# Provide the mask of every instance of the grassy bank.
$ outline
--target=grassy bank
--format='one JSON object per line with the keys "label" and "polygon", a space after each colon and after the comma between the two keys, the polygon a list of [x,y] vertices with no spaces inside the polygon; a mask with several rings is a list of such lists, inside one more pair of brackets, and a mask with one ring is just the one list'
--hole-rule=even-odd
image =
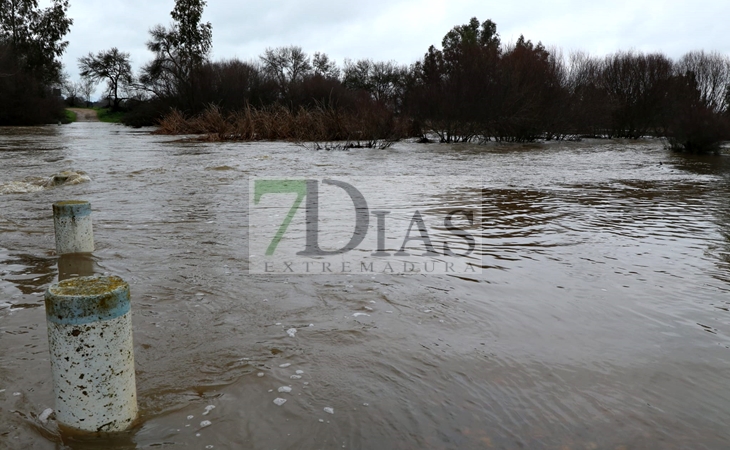
{"label": "grassy bank", "polygon": [[77,114],[74,112],[67,109],[65,109],[64,112],[64,116],[62,120],[63,123],[72,123],[77,121]]}
{"label": "grassy bank", "polygon": [[101,122],[114,123],[121,123],[125,112],[119,111],[111,111],[111,109],[103,108],[94,108],[97,112],[97,117]]}

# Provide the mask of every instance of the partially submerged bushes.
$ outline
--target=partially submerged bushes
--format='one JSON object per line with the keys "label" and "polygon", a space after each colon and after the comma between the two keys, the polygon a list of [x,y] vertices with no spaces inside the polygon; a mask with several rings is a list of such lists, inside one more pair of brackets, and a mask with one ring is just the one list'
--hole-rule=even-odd
{"label": "partially submerged bushes", "polygon": [[444,143],[521,142],[558,139],[577,139],[583,136],[636,139],[646,136],[664,137],[671,149],[695,153],[716,152],[730,136],[730,56],[714,53],[690,52],[676,62],[661,53],[619,52],[599,58],[577,51],[567,58],[559,51],[521,37],[514,43],[503,43],[492,20],[480,23],[475,17],[469,23],[455,27],[444,36],[440,48],[432,45],[419,61],[410,66],[368,60],[346,61],[342,69],[325,55],[316,53],[311,57],[295,46],[267,49],[258,61],[206,61],[186,78],[148,80],[147,91],[155,94],[151,100],[130,107],[125,124],[144,125],[160,122],[162,134],[204,134],[207,140],[285,140],[310,143],[315,148],[322,147],[318,142],[337,142],[339,147],[385,146],[402,137],[415,137],[424,143],[434,138]]}
{"label": "partially submerged bushes", "polygon": [[730,118],[715,115],[705,109],[690,111],[673,118],[674,125],[667,130],[665,147],[671,150],[687,153],[719,153],[722,147],[723,141],[730,139]]}
{"label": "partially submerged bushes", "polygon": [[368,147],[386,148],[404,136],[402,122],[386,110],[380,110],[376,107],[363,109],[356,112],[340,110],[334,107],[319,106],[314,108],[301,107],[293,111],[280,105],[273,105],[257,109],[249,106],[238,111],[226,112],[215,105],[210,105],[199,114],[191,117],[185,117],[179,110],[174,109],[160,120],[157,133],[174,135],[187,134],[197,134],[204,135],[201,139],[211,141],[238,141],[281,140],[297,142],[310,142],[313,148],[345,148]]}

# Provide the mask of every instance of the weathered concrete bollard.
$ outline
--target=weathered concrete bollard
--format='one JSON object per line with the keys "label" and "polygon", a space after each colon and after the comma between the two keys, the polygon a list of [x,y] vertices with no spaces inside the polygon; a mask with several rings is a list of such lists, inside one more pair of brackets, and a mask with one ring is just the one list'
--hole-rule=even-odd
{"label": "weathered concrete bollard", "polygon": [[53,203],[54,224],[57,255],[61,255],[71,253],[89,253],[94,251],[94,244],[91,214],[91,207],[88,201],[72,200]]}
{"label": "weathered concrete bollard", "polygon": [[45,295],[45,302],[54,390],[56,399],[56,418],[60,425],[78,430],[92,432],[108,432],[123,431],[131,426],[137,415],[137,407],[129,285],[118,276],[105,277],[82,277],[65,280],[49,287]]}

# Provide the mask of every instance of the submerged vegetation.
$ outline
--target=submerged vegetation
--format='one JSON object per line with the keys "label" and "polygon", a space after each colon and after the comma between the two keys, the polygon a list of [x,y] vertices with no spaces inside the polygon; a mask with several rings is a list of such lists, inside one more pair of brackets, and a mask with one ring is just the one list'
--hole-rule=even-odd
{"label": "submerged vegetation", "polygon": [[[100,121],[121,121],[131,126],[159,125],[158,133],[203,135],[205,140],[281,140],[340,143],[340,147],[384,147],[401,138],[412,137],[424,142],[523,142],[558,139],[578,139],[585,136],[636,139],[646,136],[663,137],[668,148],[694,153],[717,152],[730,136],[730,57],[716,53],[695,50],[675,61],[660,53],[620,52],[601,57],[576,52],[568,55],[520,36],[515,43],[502,42],[494,22],[473,19],[448,31],[438,47],[432,45],[416,63],[408,65],[364,59],[337,64],[324,53],[307,54],[300,46],[267,48],[257,60],[211,60],[212,25],[201,21],[205,0],[176,0],[171,26],[153,26],[147,46],[154,56],[138,75],[133,74],[128,54],[116,48],[89,54],[78,61],[83,80],[74,84],[63,78],[57,58],[68,44],[60,40],[72,23],[65,16],[68,3],[54,0],[53,7],[31,17],[18,16],[0,29],[0,69],[18,71],[19,75],[0,77],[0,100],[26,104],[0,113],[0,123],[39,123],[63,116],[58,100],[48,93],[51,86],[60,83],[71,106],[89,97],[95,83],[105,82],[108,112],[99,112]],[[8,26],[24,22],[31,30],[40,16],[55,24],[56,34],[36,38],[49,49],[42,58],[28,58],[34,47]],[[4,0],[9,5],[26,4],[37,9],[35,0]],[[22,113],[26,109],[36,111],[34,116]]]}
{"label": "submerged vegetation", "polygon": [[[346,112],[332,107],[300,108],[295,111],[277,104],[261,108],[246,107],[242,109],[226,113],[219,107],[212,105],[194,117],[185,117],[179,110],[174,109],[160,120],[157,134],[205,134],[204,140],[220,141],[237,140],[249,141],[262,140],[285,140],[297,142],[311,142],[314,148],[386,148],[402,136],[402,125],[398,119],[381,111],[358,111]],[[335,140],[339,144],[331,144]]]}

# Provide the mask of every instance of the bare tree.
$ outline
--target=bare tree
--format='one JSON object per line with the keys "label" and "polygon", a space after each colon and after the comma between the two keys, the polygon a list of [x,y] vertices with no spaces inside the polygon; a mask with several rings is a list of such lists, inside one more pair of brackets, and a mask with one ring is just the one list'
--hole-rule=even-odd
{"label": "bare tree", "polygon": [[68,77],[68,75],[64,73],[63,76],[63,80],[61,84],[62,93],[64,97],[70,106],[76,106],[77,101],[80,94],[81,83],[72,81]]}
{"label": "bare tree", "polygon": [[343,74],[343,84],[349,89],[362,90],[370,94],[374,100],[382,102],[394,110],[399,110],[404,88],[404,80],[408,71],[406,67],[400,66],[393,61],[383,62],[375,62],[369,59],[361,59],[356,62],[346,59]]}
{"label": "bare tree", "polygon": [[686,54],[675,64],[675,73],[680,76],[690,76],[694,78],[702,102],[715,113],[720,114],[728,110],[728,101],[730,78],[730,58],[716,52],[706,53],[702,51],[694,51]]}
{"label": "bare tree", "polygon": [[300,81],[312,71],[312,65],[308,56],[299,46],[287,46],[289,47],[267,48],[264,53],[260,58],[262,60],[264,72],[269,76],[276,80],[283,92],[286,93],[292,83]]}
{"label": "bare tree", "polygon": [[96,84],[91,79],[87,78],[83,78],[78,82],[79,86],[79,91],[85,102],[87,107],[92,103],[91,97],[94,93]]}
{"label": "bare tree", "polygon": [[107,51],[101,51],[96,54],[90,53],[86,56],[79,59],[79,63],[80,75],[96,83],[103,81],[107,81],[107,95],[112,101],[112,109],[118,109],[123,98],[119,95],[133,82],[129,53],[121,52],[115,47]]}
{"label": "bare tree", "polygon": [[338,79],[340,75],[340,71],[335,61],[330,59],[326,53],[315,52],[313,56],[312,63],[314,74],[325,78]]}

